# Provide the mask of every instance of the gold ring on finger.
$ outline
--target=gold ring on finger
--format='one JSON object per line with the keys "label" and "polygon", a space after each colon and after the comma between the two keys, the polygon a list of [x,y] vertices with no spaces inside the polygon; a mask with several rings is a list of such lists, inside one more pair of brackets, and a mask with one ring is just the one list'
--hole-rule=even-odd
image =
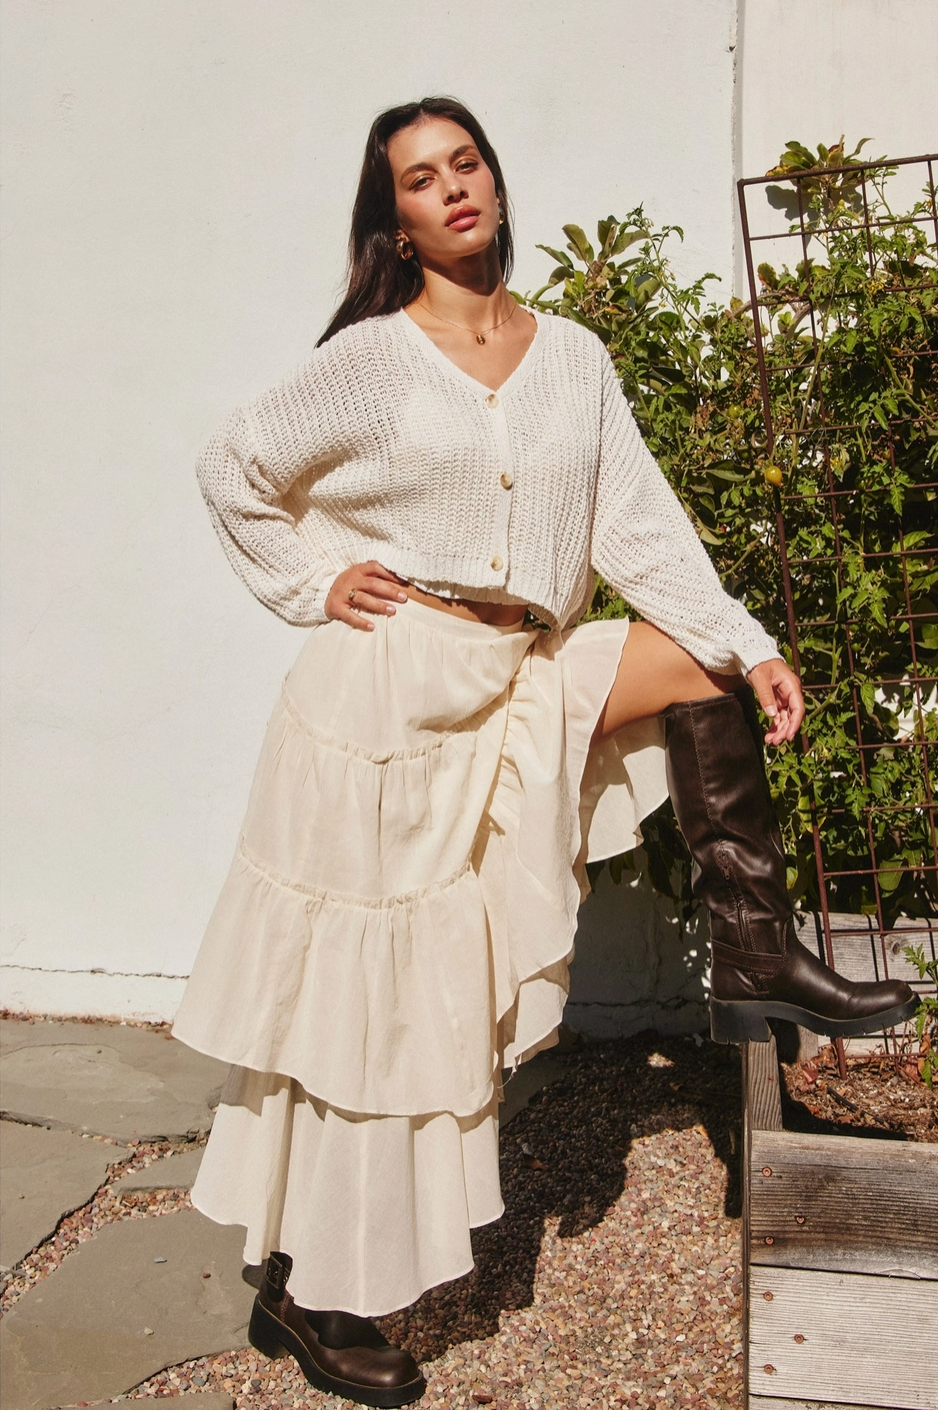
{"label": "gold ring on finger", "polygon": [[355,587],[349,590],[347,595],[349,603],[353,603],[358,590]]}

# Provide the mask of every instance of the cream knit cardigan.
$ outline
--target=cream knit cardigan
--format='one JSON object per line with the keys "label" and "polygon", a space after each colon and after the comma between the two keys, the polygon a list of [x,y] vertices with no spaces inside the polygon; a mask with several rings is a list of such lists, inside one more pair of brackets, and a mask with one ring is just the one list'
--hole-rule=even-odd
{"label": "cream knit cardigan", "polygon": [[691,522],[641,439],[609,357],[599,338],[568,319],[538,313],[536,335],[520,365],[496,393],[455,366],[402,310],[351,325],[318,349],[292,377],[234,414],[199,456],[198,480],[231,563],[258,599],[292,624],[311,625],[325,620],[324,601],[335,575],[352,564],[374,559],[405,578],[478,600],[525,602],[553,628],[573,624],[590,602],[596,569],[632,606],[712,670],[744,670],[779,654],[775,643],[738,601],[725,593]]}

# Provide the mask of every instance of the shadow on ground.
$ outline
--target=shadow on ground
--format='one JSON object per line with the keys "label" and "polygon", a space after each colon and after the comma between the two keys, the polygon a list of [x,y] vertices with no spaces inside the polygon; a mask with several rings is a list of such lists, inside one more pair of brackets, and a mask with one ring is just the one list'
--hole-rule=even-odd
{"label": "shadow on ground", "polygon": [[469,1276],[428,1291],[415,1305],[381,1320],[382,1329],[393,1343],[406,1345],[420,1361],[435,1360],[456,1344],[497,1334],[500,1314],[531,1306],[545,1218],[559,1218],[558,1236],[570,1238],[598,1225],[624,1191],[631,1142],[661,1130],[702,1126],[727,1173],[725,1214],[737,1218],[741,1213],[740,1152],[741,1079],[738,1049],[705,1042],[699,1047],[692,1039],[641,1034],[629,1039],[596,1045],[563,1058],[568,1074],[537,1095],[501,1135],[501,1180],[506,1209],[501,1220],[473,1232],[475,1268]]}

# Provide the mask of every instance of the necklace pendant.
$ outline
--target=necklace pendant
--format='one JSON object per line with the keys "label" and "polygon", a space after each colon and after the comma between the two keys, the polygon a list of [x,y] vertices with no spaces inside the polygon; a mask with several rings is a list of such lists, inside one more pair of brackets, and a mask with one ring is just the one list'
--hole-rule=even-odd
{"label": "necklace pendant", "polygon": [[484,345],[486,341],[485,337],[480,333],[476,335],[476,340],[479,345]]}

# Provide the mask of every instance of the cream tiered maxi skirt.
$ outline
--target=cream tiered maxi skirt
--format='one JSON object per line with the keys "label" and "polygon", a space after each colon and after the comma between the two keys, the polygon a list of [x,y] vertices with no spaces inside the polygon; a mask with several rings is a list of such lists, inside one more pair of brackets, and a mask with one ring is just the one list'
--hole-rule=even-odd
{"label": "cream tiered maxi skirt", "polygon": [[269,724],[235,857],[197,958],[173,1031],[184,1043],[233,1064],[192,1196],[194,1205],[215,1221],[246,1225],[245,1260],[259,1264],[273,1248],[293,1255],[290,1290],[300,1305],[378,1316],[409,1304],[428,1288],[471,1270],[470,1229],[500,1217],[497,1120],[501,1073],[554,1042],[562,1015],[586,861],[628,850],[640,840],[639,821],[667,796],[661,722],[646,720],[591,750],[594,728],[613,683],[628,629],[626,621],[596,622],[562,633],[474,623],[410,601],[367,633],[334,621],[311,629]]}

